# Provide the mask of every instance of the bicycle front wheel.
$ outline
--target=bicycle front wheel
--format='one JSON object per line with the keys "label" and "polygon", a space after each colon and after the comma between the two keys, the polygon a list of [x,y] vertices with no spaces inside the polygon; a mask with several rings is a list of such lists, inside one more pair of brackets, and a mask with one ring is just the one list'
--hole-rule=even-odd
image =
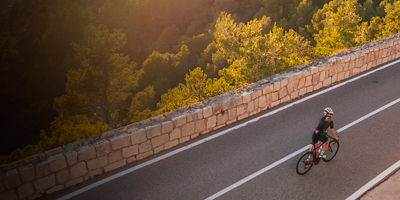
{"label": "bicycle front wheel", "polygon": [[325,153],[326,156],[327,157],[322,159],[326,162],[327,162],[331,161],[336,155],[339,149],[339,141],[338,141],[334,139],[332,140],[331,140],[328,148]]}
{"label": "bicycle front wheel", "polygon": [[[313,165],[312,156],[312,152],[308,152],[304,154],[303,154],[298,161],[296,166],[296,170],[297,174],[302,175],[306,174],[311,168]],[[310,158],[312,159],[309,159]]]}

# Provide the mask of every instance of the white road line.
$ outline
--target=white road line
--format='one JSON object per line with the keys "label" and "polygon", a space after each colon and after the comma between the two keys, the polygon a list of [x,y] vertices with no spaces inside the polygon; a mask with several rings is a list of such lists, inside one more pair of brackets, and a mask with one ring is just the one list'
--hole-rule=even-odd
{"label": "white road line", "polygon": [[348,200],[355,200],[359,198],[366,192],[394,171],[400,168],[400,160],[399,160],[373,179],[370,181],[365,185],[358,190],[353,194],[347,198],[345,199]]}
{"label": "white road line", "polygon": [[400,59],[392,62],[366,73],[326,89],[306,97],[298,100],[287,105],[279,108],[275,110],[253,119],[220,132],[198,141],[170,152],[161,156],[145,162],[141,164],[125,170],[118,173],[79,189],[71,193],[64,195],[56,200],[64,200],[69,199],[80,194],[103,184],[120,177],[154,163],[162,160],[172,156],[186,150],[194,147],[211,140],[221,136],[233,130],[235,130],[257,121],[262,118],[270,116],[279,112],[295,105],[306,101],[310,99],[340,87],[346,84],[354,81],[369,75],[376,72],[387,68],[391,66],[400,62]]}
{"label": "white road line", "polygon": [[[212,200],[217,198],[230,191],[247,182],[256,177],[269,170],[290,159],[306,150],[310,148],[311,145],[307,145],[296,151],[296,152],[292,153],[277,161],[272,164],[265,167],[244,178],[229,186],[209,197],[205,199],[207,200]],[[397,99],[377,109],[358,119],[354,121],[339,129],[338,128],[338,132],[344,131],[345,130],[370,117],[396,104],[400,102],[400,98]]]}

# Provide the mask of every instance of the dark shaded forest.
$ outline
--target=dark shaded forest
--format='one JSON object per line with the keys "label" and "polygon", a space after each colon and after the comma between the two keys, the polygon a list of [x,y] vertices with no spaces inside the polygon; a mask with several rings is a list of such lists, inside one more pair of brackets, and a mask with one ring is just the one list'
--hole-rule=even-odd
{"label": "dark shaded forest", "polygon": [[400,32],[400,1],[386,0],[234,0],[36,0],[15,0],[9,8],[2,9],[0,16],[0,103],[3,107],[0,117],[2,132],[1,148],[2,162],[6,162],[39,152],[176,109],[246,85],[284,70]]}

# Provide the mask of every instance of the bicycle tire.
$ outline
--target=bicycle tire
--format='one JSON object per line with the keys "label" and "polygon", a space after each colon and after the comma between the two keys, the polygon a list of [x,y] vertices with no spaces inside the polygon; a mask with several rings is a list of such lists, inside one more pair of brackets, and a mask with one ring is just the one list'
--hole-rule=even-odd
{"label": "bicycle tire", "polygon": [[312,162],[313,161],[309,162],[309,166],[306,166],[305,161],[308,157],[309,155],[312,156],[312,152],[307,152],[301,156],[298,161],[296,165],[296,173],[300,175],[303,175],[307,173],[312,167],[314,163]]}
{"label": "bicycle tire", "polygon": [[331,139],[328,149],[325,151],[325,155],[328,157],[324,158],[323,159],[324,162],[328,162],[332,160],[336,155],[339,149],[339,141],[335,139]]}

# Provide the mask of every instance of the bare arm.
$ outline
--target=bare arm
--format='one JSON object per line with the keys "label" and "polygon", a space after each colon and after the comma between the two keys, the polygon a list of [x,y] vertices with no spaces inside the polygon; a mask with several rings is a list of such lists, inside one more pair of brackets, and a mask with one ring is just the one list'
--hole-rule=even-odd
{"label": "bare arm", "polygon": [[332,133],[336,140],[340,140],[339,139],[334,128],[332,128]]}

